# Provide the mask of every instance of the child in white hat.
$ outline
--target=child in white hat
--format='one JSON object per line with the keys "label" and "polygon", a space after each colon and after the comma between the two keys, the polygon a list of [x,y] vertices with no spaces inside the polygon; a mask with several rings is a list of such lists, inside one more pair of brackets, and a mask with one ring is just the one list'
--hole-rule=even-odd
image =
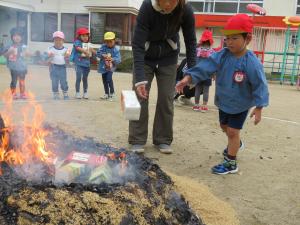
{"label": "child in white hat", "polygon": [[62,90],[64,100],[65,100],[69,99],[68,92],[67,74],[66,71],[66,57],[69,57],[69,52],[67,48],[63,46],[65,37],[64,33],[60,31],[57,31],[53,33],[53,35],[54,45],[48,48],[48,53],[50,65],[50,76],[52,83],[52,87],[53,97],[56,101],[60,98],[58,89],[59,83]]}

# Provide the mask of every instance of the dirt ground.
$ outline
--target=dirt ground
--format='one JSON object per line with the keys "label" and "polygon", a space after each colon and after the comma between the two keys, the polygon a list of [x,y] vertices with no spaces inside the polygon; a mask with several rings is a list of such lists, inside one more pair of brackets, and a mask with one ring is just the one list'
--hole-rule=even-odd
{"label": "dirt ground", "polygon": [[[300,91],[296,91],[295,87],[270,84],[270,106],[264,110],[262,122],[255,127],[251,119],[247,120],[242,136],[246,146],[246,150],[239,154],[239,163],[240,173],[233,175],[218,176],[210,173],[210,168],[221,161],[222,157],[221,153],[226,144],[226,138],[219,128],[217,108],[213,106],[214,87],[210,92],[210,111],[205,114],[192,111],[190,106],[175,106],[173,155],[161,155],[152,145],[151,134],[156,98],[156,85],[152,85],[150,101],[150,110],[149,137],[145,155],[155,160],[165,170],[174,175],[174,179],[178,181],[178,189],[185,193],[189,201],[197,208],[197,212],[205,214],[206,224],[237,224],[234,217],[235,211],[241,225],[296,225],[300,223],[300,162],[300,146],[298,142],[300,138]],[[52,100],[51,85],[47,67],[30,66],[27,78],[27,88],[33,92],[47,115],[46,121],[68,129],[77,131],[84,135],[93,137],[98,141],[109,143],[119,147],[127,147],[128,123],[122,116],[119,97],[115,102],[102,101],[98,98],[103,95],[103,89],[101,77],[93,70],[89,77],[89,100],[74,100],[74,84],[75,74],[73,69],[68,69],[68,76],[71,99],[67,101],[61,100],[57,101]],[[115,73],[114,78],[116,93],[120,97],[120,90],[130,89],[131,74]],[[9,87],[10,77],[9,73],[5,66],[0,66],[0,93]],[[196,201],[206,203],[211,200],[213,204],[207,204],[205,209],[196,206],[194,198],[202,198]],[[227,220],[213,220],[214,211],[217,218],[222,214],[231,218]],[[24,105],[24,101],[19,100],[14,103],[16,108]],[[220,200],[224,201],[225,207],[220,209],[218,204]],[[205,196],[214,196],[208,200]],[[0,110],[4,105],[0,102]],[[202,194],[196,193],[198,189]]]}

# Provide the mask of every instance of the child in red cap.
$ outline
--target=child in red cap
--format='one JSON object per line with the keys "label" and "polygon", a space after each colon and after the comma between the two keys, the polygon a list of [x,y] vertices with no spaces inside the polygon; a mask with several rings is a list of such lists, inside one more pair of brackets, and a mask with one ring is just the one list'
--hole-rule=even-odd
{"label": "child in red cap", "polygon": [[[209,79],[202,81],[199,82],[195,87],[195,105],[193,106],[193,110],[196,111],[207,112],[208,110],[207,104],[209,96],[209,87],[210,87],[212,83],[212,79],[210,77]],[[196,50],[197,52],[197,62],[201,61],[202,60],[207,60],[208,57],[215,52],[211,47],[212,47],[214,41],[213,40],[213,36],[211,31],[207,29],[202,33],[202,35],[200,39],[199,44]],[[200,106],[200,98],[201,92],[203,95],[203,104],[204,105]]]}
{"label": "child in red cap", "polygon": [[251,42],[252,34],[253,22],[252,18],[245,14],[237,14],[229,19],[226,25],[222,31],[226,37],[226,48],[213,54],[206,61],[201,61],[194,67],[185,72],[185,76],[176,86],[177,91],[182,91],[183,88],[190,83],[196,84],[200,81],[205,80],[216,74],[216,88],[215,103],[219,110],[219,118],[220,126],[227,136],[228,142],[227,147],[223,150],[224,160],[220,163],[212,168],[212,172],[216,174],[221,174],[236,173],[238,169],[236,158],[238,150],[243,148],[244,146],[240,139],[240,132],[248,114],[249,109],[255,106],[251,113],[251,117],[254,116],[254,125],[260,122],[262,114],[262,108],[269,104],[269,94],[266,80],[262,65],[260,61],[253,52],[247,49],[247,45]]}
{"label": "child in red cap", "polygon": [[87,91],[88,87],[88,77],[90,70],[90,57],[97,52],[89,47],[90,31],[86,28],[82,27],[77,30],[76,35],[76,39],[73,46],[73,51],[71,55],[71,59],[70,60],[74,62],[75,66],[76,74],[76,82],[75,87],[76,91],[75,98],[80,99],[81,99],[80,90],[80,85],[82,79],[83,85],[83,93],[82,97],[85,99],[88,99],[88,95]]}

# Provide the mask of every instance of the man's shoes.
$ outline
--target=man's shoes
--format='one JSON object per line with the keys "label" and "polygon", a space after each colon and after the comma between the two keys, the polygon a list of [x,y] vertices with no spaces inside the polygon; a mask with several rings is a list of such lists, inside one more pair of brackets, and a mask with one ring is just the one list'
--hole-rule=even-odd
{"label": "man's shoes", "polygon": [[173,152],[172,147],[171,149],[170,145],[166,144],[160,144],[158,145],[154,145],[157,147],[161,153],[168,154],[172,154]]}
{"label": "man's shoes", "polygon": [[131,151],[135,153],[144,153],[144,145],[136,144],[132,144],[130,148],[130,152]]}

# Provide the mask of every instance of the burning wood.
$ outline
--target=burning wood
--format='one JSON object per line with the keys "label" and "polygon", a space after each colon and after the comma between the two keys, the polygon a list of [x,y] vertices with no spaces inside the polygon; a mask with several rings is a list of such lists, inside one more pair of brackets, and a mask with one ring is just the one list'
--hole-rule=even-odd
{"label": "burning wood", "polygon": [[[44,114],[41,107],[35,100],[34,96],[30,92],[29,95],[28,104],[23,107],[21,111],[23,118],[23,125],[18,127],[18,131],[13,131],[17,126],[14,125],[13,122],[14,113],[12,103],[12,97],[10,91],[7,91],[3,94],[2,99],[5,105],[4,109],[1,113],[2,117],[0,122],[1,130],[0,155],[0,163],[4,162],[11,165],[22,165],[25,163],[30,163],[34,162],[39,161],[43,162],[49,165],[53,164],[55,156],[52,151],[48,149],[44,138],[48,135],[48,131],[45,130],[42,125],[44,121]],[[14,133],[14,137],[11,141],[11,134]]]}

